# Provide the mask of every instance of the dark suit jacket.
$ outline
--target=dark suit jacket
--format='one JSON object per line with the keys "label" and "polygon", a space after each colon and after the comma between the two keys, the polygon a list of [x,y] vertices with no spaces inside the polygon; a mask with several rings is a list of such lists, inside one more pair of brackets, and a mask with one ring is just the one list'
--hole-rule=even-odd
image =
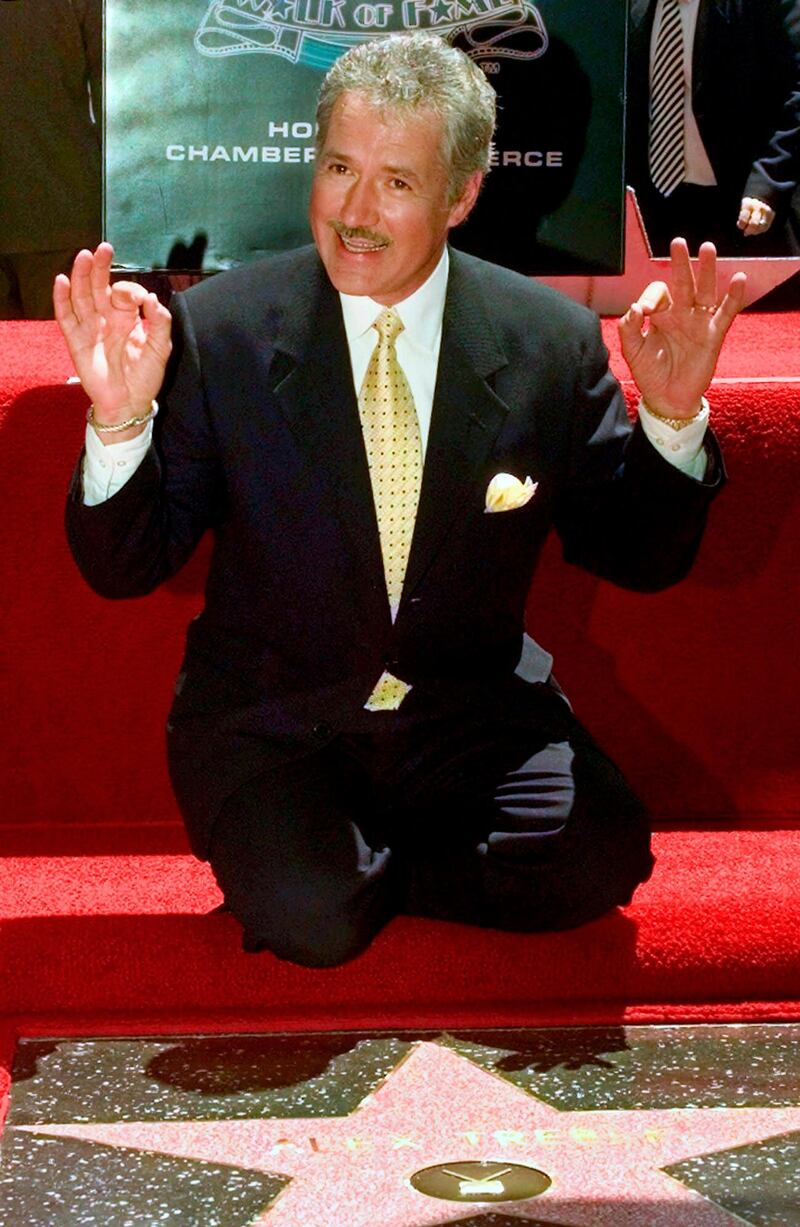
{"label": "dark suit jacket", "polygon": [[[747,194],[759,198],[778,210],[787,208],[800,177],[800,3],[796,0],[700,0],[692,63],[693,108],[699,129],[721,191],[735,203]],[[627,181],[636,188],[650,182],[647,163],[650,43],[656,0],[631,0],[630,13],[627,104]]]}
{"label": "dark suit jacket", "polygon": [[[312,247],[224,274],[175,299],[175,349],[162,399],[155,444],[130,482],[106,504],[84,507],[76,477],[66,515],[71,546],[83,574],[98,591],[114,598],[146,593],[183,565],[207,527],[215,537],[204,612],[189,627],[186,656],[170,721],[170,759],[174,782],[196,849],[202,856],[214,814],[230,791],[277,756],[323,744],[359,712],[384,667],[413,684],[412,695],[445,705],[510,678],[521,656],[526,596],[541,546],[554,523],[569,559],[631,587],[651,590],[678,580],[693,562],[709,500],[723,479],[713,439],[709,482],[697,484],[667,464],[628,419],[618,386],[609,372],[596,316],[533,281],[459,253],[452,253],[438,376],[420,503],[403,596],[394,625],[390,617],[371,490],[339,301]],[[485,489],[499,471],[540,482],[536,496],[522,509],[486,515]],[[532,682],[545,680],[546,667],[524,669]]]}

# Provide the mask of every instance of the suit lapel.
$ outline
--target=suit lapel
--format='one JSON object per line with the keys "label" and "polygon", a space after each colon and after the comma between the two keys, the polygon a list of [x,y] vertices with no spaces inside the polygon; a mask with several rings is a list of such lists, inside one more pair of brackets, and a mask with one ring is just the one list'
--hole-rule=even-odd
{"label": "suit lapel", "polygon": [[[390,620],[375,510],[339,300],[317,258],[310,255],[287,288],[283,318],[275,338],[269,380],[273,392],[311,469],[318,475],[321,497],[342,525],[355,556],[354,581],[360,587],[359,599],[372,606],[373,615]],[[452,251],[435,396],[420,498],[401,607],[419,584],[479,484],[485,484],[485,467],[508,411],[486,381],[507,362],[482,294],[478,270],[467,257]]]}
{"label": "suit lapel", "polygon": [[360,599],[373,606],[373,614],[389,618],[376,518],[340,303],[318,259],[314,257],[310,275],[298,276],[287,289],[287,305],[276,340],[270,376],[273,392],[318,482],[321,500],[339,520],[354,555],[353,581],[360,587]]}
{"label": "suit lapel", "polygon": [[419,505],[401,605],[412,595],[474,493],[475,485],[484,482],[486,464],[508,411],[486,380],[508,362],[496,335],[481,291],[477,269],[462,254],[450,250],[450,269],[434,403]]}
{"label": "suit lapel", "polygon": [[630,0],[629,17],[629,22],[633,28],[638,28],[647,24],[652,28],[652,21],[654,13],[656,0]]}
{"label": "suit lapel", "polygon": [[[711,102],[713,109],[713,74],[708,70],[712,61],[709,56],[719,55],[720,45],[728,45],[719,41],[731,19],[731,0],[701,0],[698,12],[692,55],[692,89],[694,109],[701,113],[706,110],[706,96],[710,91],[712,95]],[[735,65],[726,64],[727,70],[735,72]]]}

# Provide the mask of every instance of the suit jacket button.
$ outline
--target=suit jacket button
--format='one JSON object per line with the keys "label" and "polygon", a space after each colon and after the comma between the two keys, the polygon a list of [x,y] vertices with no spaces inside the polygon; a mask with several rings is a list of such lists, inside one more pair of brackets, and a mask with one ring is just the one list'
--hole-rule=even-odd
{"label": "suit jacket button", "polygon": [[312,731],[315,738],[319,740],[326,740],[332,735],[333,731],[332,727],[326,721],[321,721],[314,725]]}

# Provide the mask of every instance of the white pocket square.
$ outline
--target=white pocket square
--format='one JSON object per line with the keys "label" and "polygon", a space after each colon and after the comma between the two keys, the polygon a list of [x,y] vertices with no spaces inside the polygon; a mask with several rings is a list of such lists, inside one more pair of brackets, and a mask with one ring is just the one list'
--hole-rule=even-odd
{"label": "white pocket square", "polygon": [[486,491],[485,510],[488,513],[502,512],[519,508],[527,504],[534,495],[538,487],[538,482],[534,483],[529,475],[524,483],[510,473],[498,473],[491,481]]}

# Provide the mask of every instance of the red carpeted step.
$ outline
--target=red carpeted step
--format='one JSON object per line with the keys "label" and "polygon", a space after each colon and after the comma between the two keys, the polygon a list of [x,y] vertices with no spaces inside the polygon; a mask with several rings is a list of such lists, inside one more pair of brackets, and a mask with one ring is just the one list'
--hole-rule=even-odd
{"label": "red carpeted step", "polygon": [[[531,630],[555,652],[561,682],[659,819],[688,827],[657,834],[658,869],[628,910],[571,933],[527,937],[405,919],[395,920],[360,960],[330,972],[303,971],[266,956],[244,957],[231,917],[207,914],[219,899],[206,868],[178,852],[184,846],[163,763],[163,726],[186,623],[201,602],[203,560],[144,602],[106,603],[84,588],[68,555],[61,526],[64,489],[81,440],[84,397],[63,385],[71,368],[52,324],[3,325],[0,331],[0,470],[5,532],[0,535],[1,641],[14,656],[10,691],[4,695],[0,885],[0,1068],[15,1028],[54,1033],[127,1031],[479,1025],[800,1017],[800,783],[797,656],[800,394],[796,316],[749,316],[738,320],[713,393],[716,425],[727,454],[732,481],[713,511],[704,548],[691,578],[677,588],[650,598],[621,592],[561,564],[553,547],[545,558]],[[118,670],[114,644],[136,643],[135,669]],[[702,821],[752,829],[690,830]],[[614,325],[604,327],[614,349]]]}
{"label": "red carpeted step", "polygon": [[657,868],[630,908],[575,931],[544,935],[505,934],[406,918],[393,921],[361,958],[339,969],[315,971],[239,952],[239,928],[229,915],[208,915],[220,899],[207,867],[188,857],[109,857],[8,859],[0,862],[0,889],[4,916],[0,936],[3,1013],[19,1017],[35,1015],[257,1014],[268,1028],[297,1025],[403,1026],[534,1023],[561,1019],[605,1021],[659,1014],[675,1019],[683,1004],[710,1019],[753,1012],[738,1003],[786,1003],[789,1014],[800,1006],[800,831],[661,832],[656,836]]}

